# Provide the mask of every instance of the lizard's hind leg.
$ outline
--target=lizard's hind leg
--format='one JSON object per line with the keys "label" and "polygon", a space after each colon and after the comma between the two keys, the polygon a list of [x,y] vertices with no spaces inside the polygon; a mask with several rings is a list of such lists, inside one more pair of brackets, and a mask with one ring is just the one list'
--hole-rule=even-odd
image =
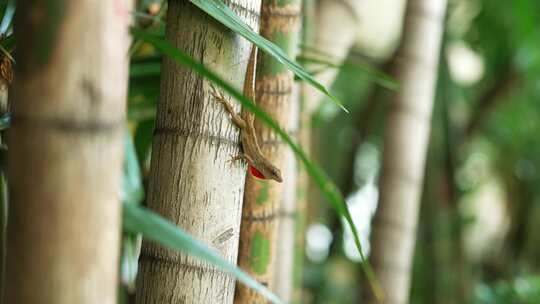
{"label": "lizard's hind leg", "polygon": [[245,120],[237,113],[235,112],[233,107],[230,102],[226,99],[222,92],[217,90],[213,85],[211,85],[212,91],[212,96],[218,103],[222,104],[226,112],[228,112],[231,116],[231,118],[234,124],[241,129],[245,129],[247,125]]}

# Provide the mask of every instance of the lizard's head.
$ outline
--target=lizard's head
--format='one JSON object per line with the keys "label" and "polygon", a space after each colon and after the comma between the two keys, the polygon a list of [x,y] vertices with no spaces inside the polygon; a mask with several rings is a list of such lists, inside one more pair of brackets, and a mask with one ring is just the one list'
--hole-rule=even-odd
{"label": "lizard's head", "polygon": [[253,166],[249,166],[250,174],[258,178],[265,179],[271,179],[280,183],[283,181],[281,174],[281,171],[276,167],[269,163],[265,163],[264,165],[260,166],[257,168]]}
{"label": "lizard's head", "polygon": [[269,165],[267,168],[266,173],[262,173],[269,179],[271,179],[276,181],[280,183],[283,181],[281,174],[281,171],[276,167],[272,165]]}

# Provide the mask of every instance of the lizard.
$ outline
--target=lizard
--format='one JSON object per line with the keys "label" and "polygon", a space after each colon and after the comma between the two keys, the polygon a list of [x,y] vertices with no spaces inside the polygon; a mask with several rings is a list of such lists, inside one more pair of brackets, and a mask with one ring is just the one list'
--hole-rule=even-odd
{"label": "lizard", "polygon": [[[263,154],[261,150],[253,123],[254,121],[254,114],[246,110],[242,111],[241,114],[236,113],[232,105],[225,97],[222,92],[218,91],[214,86],[211,86],[213,92],[211,94],[218,103],[222,104],[225,110],[231,117],[232,122],[240,129],[241,137],[242,153],[231,160],[245,160],[248,164],[248,168],[251,175],[259,179],[272,180],[280,183],[283,181],[280,169],[273,165]],[[255,75],[257,52],[257,48],[254,44],[251,51],[244,84],[244,95],[251,100],[255,100]]]}

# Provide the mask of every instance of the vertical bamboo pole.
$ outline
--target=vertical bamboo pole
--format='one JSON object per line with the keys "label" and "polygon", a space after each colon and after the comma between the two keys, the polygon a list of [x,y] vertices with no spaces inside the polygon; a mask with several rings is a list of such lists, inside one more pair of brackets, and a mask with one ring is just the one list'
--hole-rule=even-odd
{"label": "vertical bamboo pole", "polygon": [[[383,288],[385,295],[385,303],[408,303],[412,260],[416,234],[416,230],[426,154],[431,123],[432,110],[438,69],[440,47],[444,26],[446,0],[409,0],[407,4],[403,38],[397,57],[397,79],[400,84],[400,90],[396,95],[389,113],[385,134],[379,205],[373,221],[371,262]],[[377,303],[373,299],[369,303]]]}
{"label": "vertical bamboo pole", "polygon": [[[275,277],[278,265],[277,260],[277,247],[281,240],[277,235],[279,224],[281,220],[281,204],[283,196],[284,185],[271,181],[259,180],[249,174],[246,180],[241,228],[240,247],[238,265],[262,283],[268,285],[271,289],[275,289]],[[268,55],[261,53],[257,72],[256,87],[257,103],[275,119],[282,128],[288,129],[294,76],[287,68]],[[277,1],[273,0],[263,0],[261,12],[261,35],[272,41],[282,48],[289,56],[293,57],[296,49],[300,9],[300,0]],[[256,120],[255,127],[263,154],[273,163],[283,169],[290,169],[286,166],[286,146],[271,129]],[[266,299],[243,286],[239,285],[236,292],[235,303],[267,303]],[[294,182],[290,179],[284,181],[285,184]],[[291,177],[287,172],[283,172],[286,177]]]}
{"label": "vertical bamboo pole", "polygon": [[[292,150],[288,149],[285,152],[284,170],[285,180],[283,192],[281,198],[281,205],[278,213],[279,223],[277,238],[276,269],[273,286],[276,293],[281,299],[288,303],[293,300],[295,284],[297,283],[294,279],[298,277],[297,269],[301,269],[302,259],[298,260],[298,254],[303,255],[302,247],[298,243],[302,244],[303,238],[297,234],[297,230],[299,223],[302,219],[299,210],[297,195],[298,179],[298,164],[295,156]],[[293,84],[291,99],[288,116],[288,133],[297,137],[299,128],[300,110],[300,93],[298,84]]]}
{"label": "vertical bamboo pole", "polygon": [[[230,117],[212,96],[209,83],[194,72],[177,65],[173,60],[165,57],[162,67],[161,94],[157,109],[148,194],[148,206],[153,209],[219,252],[222,257],[234,264],[237,260],[239,235],[246,166],[241,162],[230,162],[231,157],[238,155],[240,151],[238,128],[232,124]],[[136,303],[187,303],[192,304],[233,303],[235,282],[232,276],[201,260],[149,242],[143,242],[140,263],[140,273],[137,283]],[[223,26],[186,0],[169,1],[167,20],[166,38],[175,46],[201,62],[238,88],[242,89],[252,45],[247,41]],[[258,32],[260,0],[227,0],[228,6],[248,24]]]}
{"label": "vertical bamboo pole", "polygon": [[120,191],[127,80],[130,8],[128,1],[93,1],[89,0],[69,1],[37,0],[18,2],[15,24],[15,34],[17,38],[16,67],[12,98],[13,123],[8,140],[9,213],[6,294],[4,303],[31,304],[37,303],[54,304],[116,304],[116,294],[120,229]]}
{"label": "vertical bamboo pole", "polygon": [[[361,7],[362,1],[352,0],[337,1],[333,0],[304,0],[303,33],[304,31],[302,55],[326,59],[330,58],[337,63],[343,61],[353,45],[357,34],[359,23],[359,11]],[[302,269],[301,264],[304,259],[303,249],[305,228],[306,224],[314,218],[313,214],[319,214],[321,207],[308,203],[312,197],[310,193],[311,187],[308,174],[300,166],[298,174],[296,217],[296,249],[295,278],[294,303],[302,303]],[[311,153],[312,139],[311,119],[313,114],[318,107],[322,99],[322,94],[311,86],[301,83],[299,90],[300,115],[299,140],[306,152]],[[336,69],[327,69],[316,75],[317,80],[326,86],[330,86],[337,75]],[[312,69],[321,69],[322,66],[315,64],[309,64]],[[321,53],[326,54],[321,57]]]}

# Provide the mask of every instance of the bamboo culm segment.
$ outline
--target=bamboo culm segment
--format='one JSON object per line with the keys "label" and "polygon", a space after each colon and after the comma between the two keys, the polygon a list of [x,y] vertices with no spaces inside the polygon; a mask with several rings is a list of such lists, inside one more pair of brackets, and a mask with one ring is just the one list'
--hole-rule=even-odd
{"label": "bamboo culm segment", "polygon": [[[268,285],[271,290],[275,290],[277,267],[277,249],[279,242],[278,230],[281,217],[281,204],[283,195],[284,185],[275,182],[260,180],[248,175],[246,183],[242,216],[239,257],[238,262],[239,266],[263,284]],[[259,51],[259,56],[255,89],[256,95],[256,102],[260,106],[276,120],[281,128],[287,130],[289,125],[288,121],[290,116],[293,80],[293,74],[284,66],[268,55]],[[261,19],[261,35],[282,48],[286,54],[292,57],[295,53],[299,22],[300,6],[300,1],[276,1],[262,0]],[[259,121],[255,121],[255,127],[263,155],[279,168],[285,168],[286,162],[286,146],[272,130]],[[267,303],[267,300],[241,285],[237,285],[235,303]],[[285,184],[292,181],[284,180]],[[284,171],[285,176],[289,175]]]}

